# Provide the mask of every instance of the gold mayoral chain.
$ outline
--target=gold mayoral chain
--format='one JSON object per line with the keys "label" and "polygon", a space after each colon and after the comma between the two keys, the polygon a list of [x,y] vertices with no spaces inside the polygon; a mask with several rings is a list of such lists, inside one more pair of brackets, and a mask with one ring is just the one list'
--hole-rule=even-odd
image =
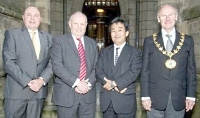
{"label": "gold mayoral chain", "polygon": [[176,61],[172,59],[171,59],[173,55],[177,54],[181,48],[184,42],[185,36],[182,32],[181,34],[181,38],[179,44],[176,48],[177,49],[174,49],[172,53],[172,51],[170,52],[166,52],[168,51],[164,50],[164,48],[160,46],[160,45],[156,40],[157,35],[155,32],[153,35],[153,39],[156,46],[164,55],[169,56],[169,59],[166,60],[165,65],[168,69],[172,69],[176,67]]}

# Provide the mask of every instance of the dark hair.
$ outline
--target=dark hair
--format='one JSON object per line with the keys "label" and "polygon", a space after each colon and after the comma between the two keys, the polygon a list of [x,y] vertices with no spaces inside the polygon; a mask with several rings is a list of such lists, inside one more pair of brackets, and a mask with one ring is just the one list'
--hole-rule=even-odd
{"label": "dark hair", "polygon": [[109,33],[111,30],[111,26],[115,23],[122,23],[124,26],[126,31],[130,31],[129,30],[128,22],[123,18],[121,17],[117,17],[113,19],[110,23],[109,28]]}

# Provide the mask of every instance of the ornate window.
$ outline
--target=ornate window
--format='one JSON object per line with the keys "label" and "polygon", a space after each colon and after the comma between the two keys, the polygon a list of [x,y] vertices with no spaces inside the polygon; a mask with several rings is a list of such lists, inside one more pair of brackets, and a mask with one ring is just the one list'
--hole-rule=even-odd
{"label": "ornate window", "polygon": [[86,0],[85,2],[85,6],[105,6],[103,7],[110,6],[118,6],[118,0]]}

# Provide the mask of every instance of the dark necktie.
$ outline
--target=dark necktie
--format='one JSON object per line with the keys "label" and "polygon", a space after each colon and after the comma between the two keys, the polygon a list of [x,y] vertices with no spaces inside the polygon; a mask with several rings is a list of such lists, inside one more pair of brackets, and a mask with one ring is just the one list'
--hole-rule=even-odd
{"label": "dark necktie", "polygon": [[85,78],[86,74],[86,66],[85,53],[83,45],[80,39],[77,38],[77,39],[79,42],[78,47],[78,51],[80,59],[80,66],[79,79],[82,80]]}
{"label": "dark necktie", "polygon": [[119,57],[118,52],[119,47],[117,48],[116,48],[115,61],[114,65],[118,64],[117,63],[118,57]]}
{"label": "dark necktie", "polygon": [[173,44],[171,40],[172,35],[168,34],[166,34],[167,39],[168,38],[166,46],[166,50],[167,52],[171,52],[172,48],[173,48]]}

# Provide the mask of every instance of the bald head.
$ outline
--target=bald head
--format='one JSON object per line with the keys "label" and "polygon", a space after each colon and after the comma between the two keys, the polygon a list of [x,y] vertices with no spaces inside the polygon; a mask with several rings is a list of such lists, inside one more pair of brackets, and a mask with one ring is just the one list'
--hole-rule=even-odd
{"label": "bald head", "polygon": [[177,9],[174,5],[170,4],[164,4],[160,6],[159,6],[157,14],[158,16],[165,10],[169,9],[174,11],[174,13],[178,14],[178,10]]}
{"label": "bald head", "polygon": [[79,12],[74,12],[76,13],[72,14],[69,20],[69,26],[71,30],[71,32],[76,38],[80,38],[84,36],[86,30],[87,24],[87,19],[86,15],[81,12],[77,11]]}
{"label": "bald head", "polygon": [[71,16],[69,20],[69,21],[73,21],[71,20],[78,18],[82,18],[82,20],[85,20],[87,24],[87,19],[86,15],[79,11],[78,11],[73,14]]}

